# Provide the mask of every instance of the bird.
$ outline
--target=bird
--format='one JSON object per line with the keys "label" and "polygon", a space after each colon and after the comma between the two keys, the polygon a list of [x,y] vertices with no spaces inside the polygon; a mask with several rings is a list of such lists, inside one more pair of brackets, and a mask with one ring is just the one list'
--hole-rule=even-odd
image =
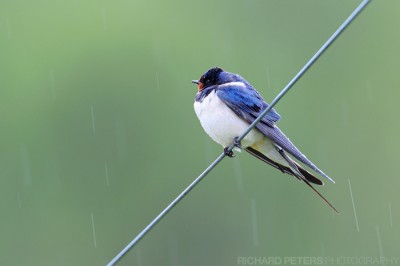
{"label": "bird", "polygon": [[234,150],[244,150],[255,157],[285,173],[293,176],[304,183],[309,187],[336,212],[337,210],[325,197],[316,190],[312,184],[319,185],[325,185],[320,179],[305,169],[297,162],[291,156],[331,182],[336,182],[321,170],[302,153],[276,125],[282,117],[272,108],[249,133],[239,142],[238,138],[249,126],[269,105],[251,84],[238,74],[228,72],[219,67],[215,67],[208,70],[197,80],[191,82],[197,84],[198,90],[195,96],[194,107],[195,112],[204,130],[214,141],[223,146],[225,155],[232,157],[236,156],[229,147],[234,143]]}

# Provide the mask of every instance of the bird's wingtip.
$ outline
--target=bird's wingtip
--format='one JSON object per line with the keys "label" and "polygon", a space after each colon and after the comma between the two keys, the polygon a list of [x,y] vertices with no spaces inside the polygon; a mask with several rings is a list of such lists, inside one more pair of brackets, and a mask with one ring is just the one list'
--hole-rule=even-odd
{"label": "bird's wingtip", "polygon": [[335,184],[336,182],[321,170],[320,170],[318,167],[314,170],[325,178],[329,180],[330,181]]}
{"label": "bird's wingtip", "polygon": [[336,183],[335,180],[334,180],[325,174],[323,176],[330,181],[335,184]]}

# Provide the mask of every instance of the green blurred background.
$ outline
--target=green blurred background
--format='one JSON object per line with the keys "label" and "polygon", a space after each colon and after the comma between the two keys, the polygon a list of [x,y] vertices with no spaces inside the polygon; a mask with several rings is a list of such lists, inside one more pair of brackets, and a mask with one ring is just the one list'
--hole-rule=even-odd
{"label": "green blurred background", "polygon": [[[231,1],[95,1],[64,1],[60,0],[12,1],[2,0],[0,4],[0,115],[1,130],[0,153],[0,265],[104,265],[111,259],[220,154],[222,149],[204,133],[194,113],[192,104],[197,88],[191,82],[211,67],[217,66],[245,76],[269,103],[361,1],[269,1],[253,0]],[[233,159],[226,159],[178,205],[121,261],[120,265],[237,265],[240,257],[377,257],[399,257],[400,220],[398,159],[400,127],[398,105],[399,93],[400,1],[374,1],[275,108],[284,117],[278,125],[304,153],[335,180],[336,184],[328,183],[319,190],[340,210],[336,215],[304,185],[244,153]],[[350,192],[350,181],[358,220],[357,225]]]}

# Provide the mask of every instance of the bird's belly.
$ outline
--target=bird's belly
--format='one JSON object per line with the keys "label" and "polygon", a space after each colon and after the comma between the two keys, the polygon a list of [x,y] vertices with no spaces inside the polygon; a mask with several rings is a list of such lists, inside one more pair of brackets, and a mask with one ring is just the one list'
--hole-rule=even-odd
{"label": "bird's belly", "polygon": [[[213,90],[202,102],[194,102],[194,108],[196,113],[205,132],[215,141],[225,147],[230,146],[234,138],[239,136],[246,130],[250,123],[248,123],[237,116],[226,104],[221,101]],[[253,129],[241,142],[242,147],[245,148],[260,140],[264,137],[257,129]]]}

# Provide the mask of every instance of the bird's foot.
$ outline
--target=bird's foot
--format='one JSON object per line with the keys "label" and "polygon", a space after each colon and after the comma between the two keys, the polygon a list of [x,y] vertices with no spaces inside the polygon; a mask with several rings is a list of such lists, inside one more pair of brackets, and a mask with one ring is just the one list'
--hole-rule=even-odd
{"label": "bird's foot", "polygon": [[237,139],[239,139],[239,137],[235,137],[233,141],[233,142],[234,147],[241,149],[241,142]]}
{"label": "bird's foot", "polygon": [[[225,147],[224,150],[225,155],[227,155],[227,156],[232,158],[236,156],[231,149],[230,151],[229,148],[230,147]],[[241,143],[238,139],[238,137],[235,137],[233,141],[233,146],[237,148],[241,149]]]}
{"label": "bird's foot", "polygon": [[224,150],[225,155],[231,158],[235,157],[236,156],[231,149],[230,151],[229,148],[230,147],[225,147]]}

